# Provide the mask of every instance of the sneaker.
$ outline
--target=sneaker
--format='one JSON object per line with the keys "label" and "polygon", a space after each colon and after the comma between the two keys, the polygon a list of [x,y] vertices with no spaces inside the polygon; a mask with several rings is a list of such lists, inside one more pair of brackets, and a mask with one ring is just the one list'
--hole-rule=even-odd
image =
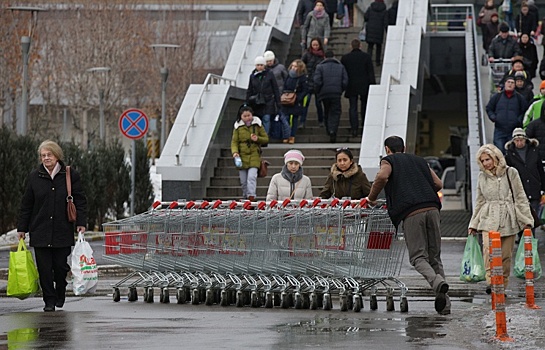
{"label": "sneaker", "polygon": [[439,286],[438,291],[436,295],[435,302],[435,310],[439,313],[443,312],[445,309],[447,303],[447,299],[446,294],[448,292],[449,286],[446,282],[442,282]]}
{"label": "sneaker", "polygon": [[65,300],[66,299],[60,299],[56,301],[55,307],[60,308],[62,308],[64,306]]}
{"label": "sneaker", "polygon": [[43,309],[44,312],[54,312],[55,310],[55,306],[53,305],[46,305]]}

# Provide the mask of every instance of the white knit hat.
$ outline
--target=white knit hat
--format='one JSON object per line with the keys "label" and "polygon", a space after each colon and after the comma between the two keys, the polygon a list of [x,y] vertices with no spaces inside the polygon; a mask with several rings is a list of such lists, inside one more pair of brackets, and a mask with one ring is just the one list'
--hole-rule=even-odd
{"label": "white knit hat", "polygon": [[266,63],[266,61],[264,57],[262,56],[257,56],[254,61],[254,65],[259,65],[257,64],[265,65]]}
{"label": "white knit hat", "polygon": [[512,137],[513,139],[520,138],[527,138],[527,136],[524,129],[520,128],[515,128],[512,133]]}
{"label": "white knit hat", "polygon": [[305,158],[301,151],[297,150],[290,150],[284,154],[284,160],[286,165],[289,161],[294,161],[298,162],[302,166],[305,159]]}
{"label": "white knit hat", "polygon": [[275,55],[274,52],[273,52],[269,50],[270,51],[266,51],[263,55],[263,57],[264,57],[266,61],[270,61],[275,59]]}

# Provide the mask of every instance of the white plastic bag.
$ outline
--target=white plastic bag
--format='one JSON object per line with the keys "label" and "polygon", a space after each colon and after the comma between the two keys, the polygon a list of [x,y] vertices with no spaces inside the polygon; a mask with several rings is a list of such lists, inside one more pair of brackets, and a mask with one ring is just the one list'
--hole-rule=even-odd
{"label": "white plastic bag", "polygon": [[73,290],[75,295],[82,295],[88,293],[94,293],[98,283],[98,270],[97,265],[93,256],[93,251],[89,243],[85,241],[83,234],[80,232],[78,235],[78,239],[74,247],[71,258],[71,266]]}

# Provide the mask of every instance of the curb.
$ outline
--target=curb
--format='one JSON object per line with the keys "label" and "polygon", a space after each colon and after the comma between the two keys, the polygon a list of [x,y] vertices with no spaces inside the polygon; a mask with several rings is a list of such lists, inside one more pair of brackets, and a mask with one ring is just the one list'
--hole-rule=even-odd
{"label": "curb", "polygon": [[[104,233],[94,233],[87,235],[85,235],[85,240],[90,242],[92,241],[96,241],[103,240],[104,238]],[[7,250],[12,251],[16,251],[18,247],[18,243],[13,243],[15,244],[3,245],[5,246],[0,246],[0,251],[4,251]],[[26,237],[25,242],[28,248],[29,244],[28,238],[27,239]],[[77,235],[75,235],[75,240],[77,240]]]}

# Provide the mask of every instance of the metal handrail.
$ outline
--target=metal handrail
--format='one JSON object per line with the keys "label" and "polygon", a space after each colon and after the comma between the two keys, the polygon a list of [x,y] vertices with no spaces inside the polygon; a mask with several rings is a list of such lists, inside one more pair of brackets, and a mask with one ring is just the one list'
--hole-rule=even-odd
{"label": "metal handrail", "polygon": [[197,102],[193,110],[190,121],[185,128],[182,134],[182,141],[175,154],[176,160],[176,165],[181,165],[180,159],[180,155],[183,147],[188,145],[187,141],[189,132],[192,127],[195,127],[195,119],[197,110],[203,108],[202,103],[202,99],[205,92],[209,91],[208,87],[212,84],[217,85],[221,83],[227,83],[232,86],[235,86],[236,82],[235,80],[223,77],[218,75],[212,74],[208,74],[201,90],[198,97]]}
{"label": "metal handrail", "polygon": [[249,33],[244,46],[245,48],[241,56],[237,65],[236,74],[236,78],[241,73],[242,73],[241,69],[243,60],[247,58],[246,53],[246,51],[248,47],[251,43],[251,38],[252,34],[256,27],[258,22],[260,22],[265,25],[273,27],[268,23],[266,22],[262,19],[258,17],[254,17],[251,24]]}

